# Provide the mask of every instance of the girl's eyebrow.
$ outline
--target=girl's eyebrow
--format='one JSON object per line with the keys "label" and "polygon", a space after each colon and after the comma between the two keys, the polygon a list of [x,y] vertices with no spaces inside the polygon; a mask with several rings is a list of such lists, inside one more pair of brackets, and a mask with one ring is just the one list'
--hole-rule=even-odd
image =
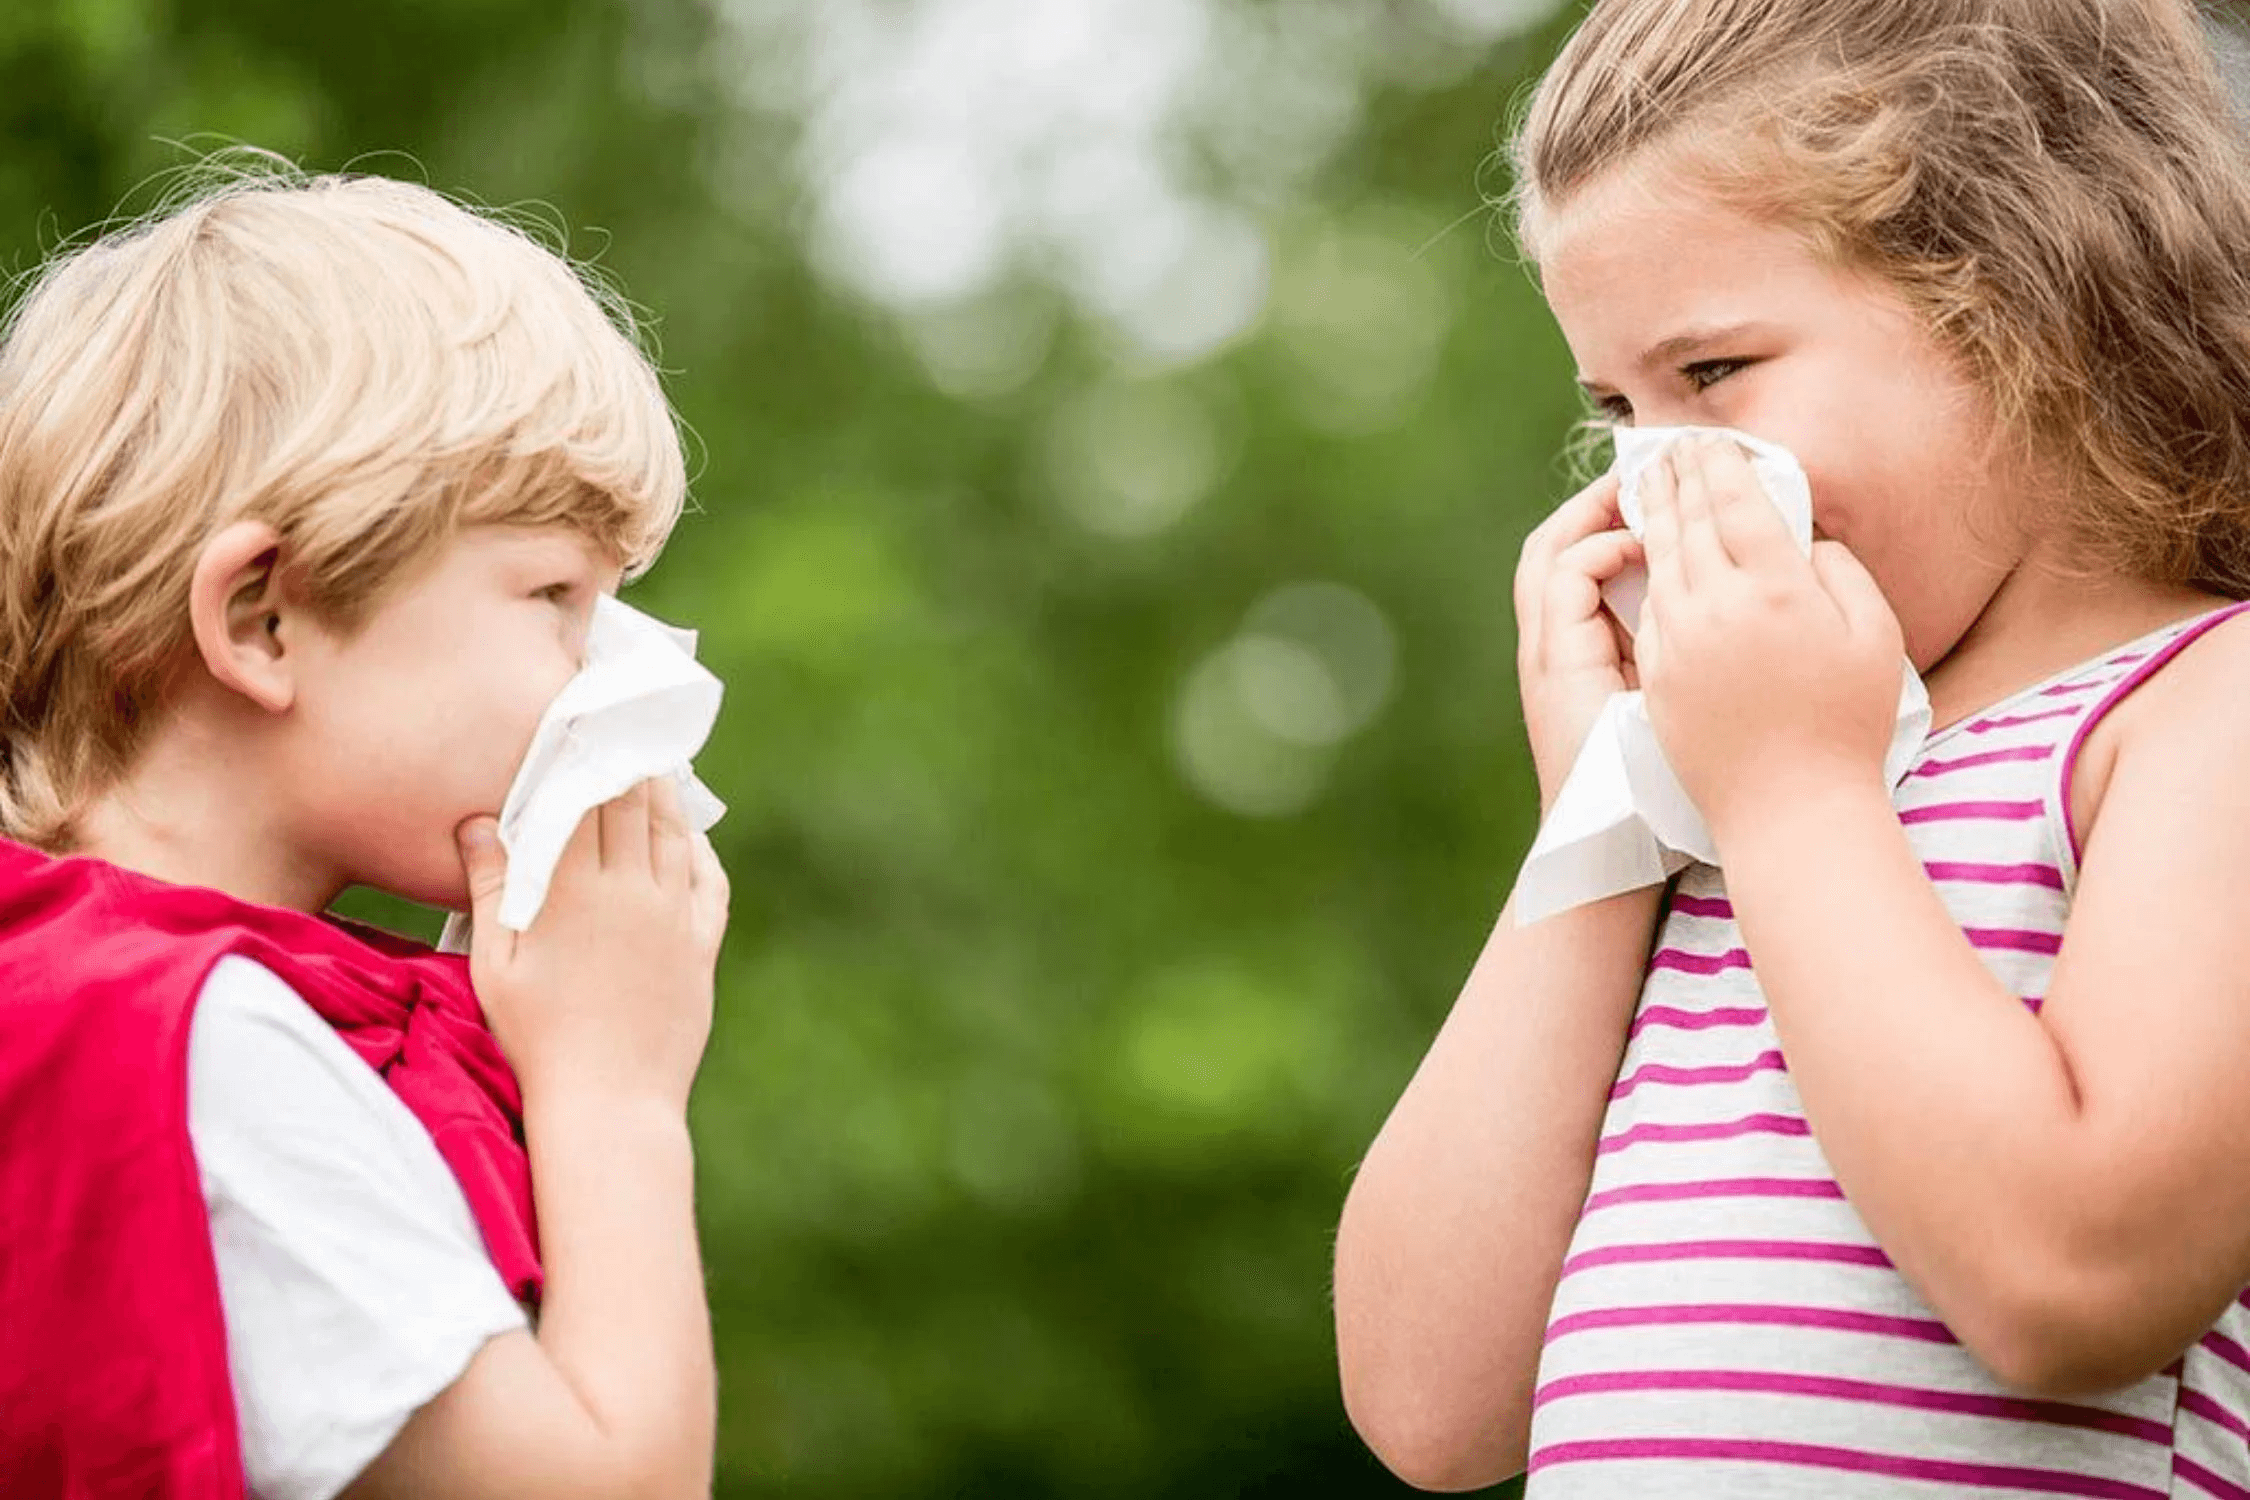
{"label": "girl's eyebrow", "polygon": [[1748,321],[1730,324],[1694,327],[1665,339],[1654,345],[1641,356],[1640,363],[1644,369],[1673,365],[1711,346],[1737,339],[1756,330],[1760,325]]}
{"label": "girl's eyebrow", "polygon": [[[1718,346],[1764,331],[1766,325],[1750,321],[1692,327],[1658,342],[1640,356],[1639,365],[1644,370],[1669,369],[1714,346]],[[1577,383],[1587,395],[1598,400],[1611,393],[1611,388],[1605,383],[1580,376]]]}

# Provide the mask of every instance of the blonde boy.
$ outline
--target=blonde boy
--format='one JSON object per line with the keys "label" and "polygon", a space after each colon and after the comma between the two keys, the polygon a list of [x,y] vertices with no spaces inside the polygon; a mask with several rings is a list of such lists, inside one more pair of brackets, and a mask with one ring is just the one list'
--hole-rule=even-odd
{"label": "blonde boy", "polygon": [[319,917],[348,884],[488,912],[504,869],[491,824],[542,708],[577,668],[594,599],[651,560],[680,512],[685,481],[672,412],[616,307],[532,239],[413,185],[265,173],[217,189],[56,261],[18,307],[0,352],[0,985],[0,1388],[0,1492],[88,1497],[689,1496],[709,1490],[715,1381],[693,1224],[685,1099],[707,1034],[726,880],[664,786],[643,787],[585,819],[532,930],[514,938],[487,919],[466,965]]}

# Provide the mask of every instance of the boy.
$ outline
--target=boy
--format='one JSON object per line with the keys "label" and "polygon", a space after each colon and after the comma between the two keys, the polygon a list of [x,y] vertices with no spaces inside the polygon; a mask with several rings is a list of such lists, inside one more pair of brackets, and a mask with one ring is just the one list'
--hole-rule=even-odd
{"label": "boy", "polygon": [[[0,1493],[171,1500],[696,1495],[710,1488],[715,1379],[694,1234],[685,1100],[706,1036],[727,885],[708,844],[687,830],[669,784],[646,784],[585,818],[531,930],[513,936],[491,919],[505,867],[491,823],[544,706],[577,668],[594,599],[651,560],[680,511],[685,483],[675,425],[653,371],[594,290],[532,240],[417,187],[375,179],[243,179],[57,261],[15,311],[0,364],[0,995]],[[318,916],[355,882],[482,915],[467,964]]]}

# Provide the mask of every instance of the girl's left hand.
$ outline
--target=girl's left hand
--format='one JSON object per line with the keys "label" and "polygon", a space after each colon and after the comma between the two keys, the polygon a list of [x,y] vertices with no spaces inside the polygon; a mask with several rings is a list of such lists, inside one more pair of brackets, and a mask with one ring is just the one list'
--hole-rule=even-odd
{"label": "girl's left hand", "polygon": [[1650,586],[1636,647],[1649,714],[1668,760],[1721,848],[1756,808],[1814,787],[1881,782],[1901,685],[1903,643],[1898,623],[1870,575],[1840,543],[1816,540],[1810,559],[1801,554],[1738,444],[1699,436],[1678,443],[1642,484]]}

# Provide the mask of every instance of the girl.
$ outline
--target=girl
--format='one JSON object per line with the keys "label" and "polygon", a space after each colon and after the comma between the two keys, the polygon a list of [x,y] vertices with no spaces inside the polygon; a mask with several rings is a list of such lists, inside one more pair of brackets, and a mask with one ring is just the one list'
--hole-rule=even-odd
{"label": "girl", "polygon": [[[1362,1166],[1339,1229],[1336,1298],[1344,1394],[1359,1430],[1398,1473],[1425,1488],[1475,1488],[1529,1466],[1531,1495],[2250,1495],[2250,1170],[2250,934],[2234,886],[2250,813],[2250,588],[2250,163],[2189,0],[1598,0],[1537,92],[1517,147],[1521,230],[1592,398],[1614,422],[1737,428],[1793,448],[1812,478],[1818,544],[1800,557],[1730,445],[1687,443],[1649,489],[1645,548],[1620,529],[1613,483],[1596,483],[1531,535],[1516,580],[1522,695],[1543,798],[1552,798],[1606,696],[1640,686],[1668,755],[1711,827],[1721,866],[1525,927],[1504,912],[1455,1009]],[[1902,650],[1928,682],[1937,728],[1896,790],[1882,776]],[[1637,654],[1602,613],[1600,583],[1644,561],[1652,584]]]}

